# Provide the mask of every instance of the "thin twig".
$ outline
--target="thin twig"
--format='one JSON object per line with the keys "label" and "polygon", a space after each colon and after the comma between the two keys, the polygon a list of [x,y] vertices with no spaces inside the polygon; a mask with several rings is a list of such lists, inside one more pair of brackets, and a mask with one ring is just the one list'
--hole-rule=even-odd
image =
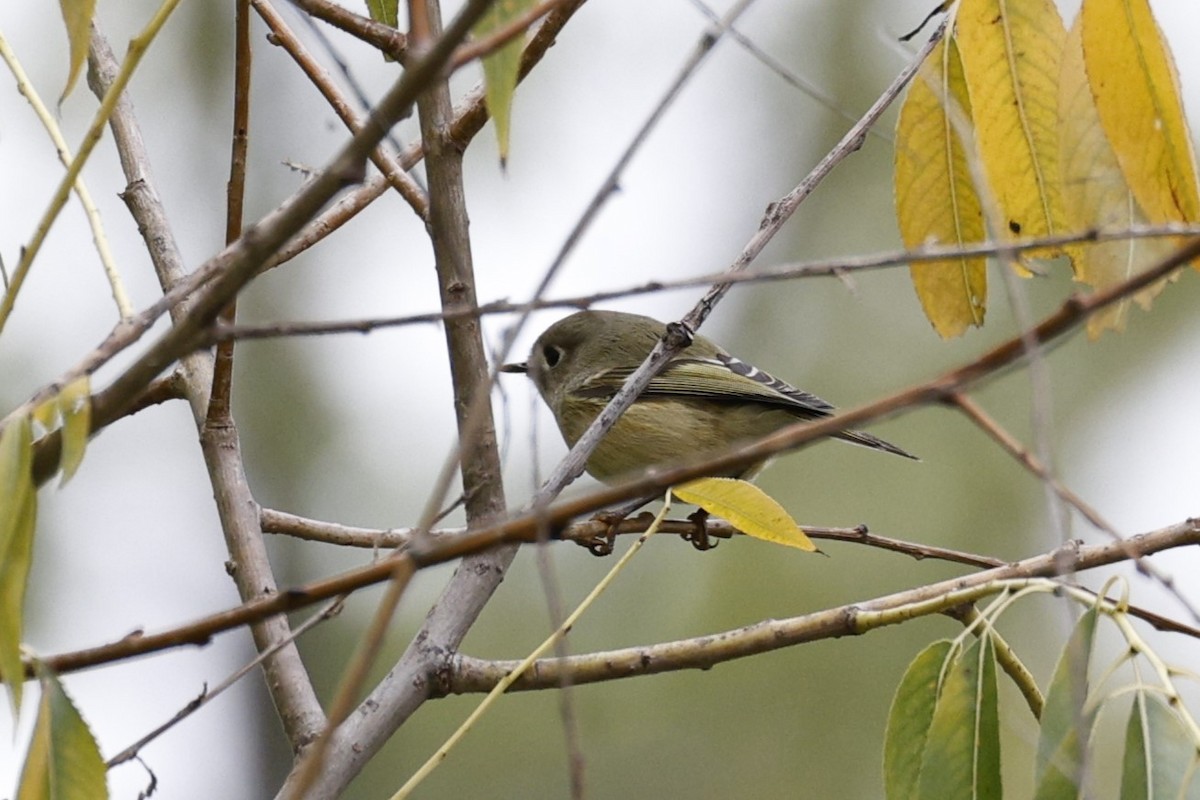
{"label": "thin twig", "polygon": [[164,0],[140,33],[130,40],[127,55],[109,91],[102,100],[94,116],[75,156],[70,163],[40,220],[29,243],[23,248],[17,264],[10,278],[7,290],[0,299],[0,334],[13,308],[20,289],[51,228],[62,209],[84,166],[101,137],[118,99],[140,63],[142,57],[181,0]]}
{"label": "thin twig", "polygon": [[[307,49],[268,0],[250,0],[252,6],[271,30],[274,42],[287,52],[325,99],[349,131],[354,135],[362,129],[363,121],[353,109],[326,72]],[[413,210],[421,220],[428,222],[428,197],[401,165],[380,143],[370,152],[370,159],[397,192]]]}
{"label": "thin twig", "polygon": [[[404,546],[412,539],[412,529],[403,528],[386,530],[362,528],[309,519],[271,509],[260,509],[264,533],[286,535],[305,540],[374,550],[393,549]],[[894,538],[871,533],[864,524],[846,529],[805,525],[800,526],[810,538],[862,545],[904,555],[919,561],[929,559],[987,569],[1002,566],[1008,562],[1004,559]],[[652,515],[644,513],[634,517],[628,517],[615,524],[605,519],[590,519],[570,523],[556,533],[554,539],[572,542],[595,552],[595,544],[612,536],[640,534],[648,527]],[[1128,612],[1161,631],[1179,633],[1200,639],[1200,630],[1137,606],[1129,605]],[[730,539],[744,534],[724,519],[710,517],[704,522],[706,535],[713,539]],[[659,529],[660,533],[687,537],[695,534],[697,521],[689,520],[664,520]],[[434,529],[427,534],[435,537],[458,536],[467,534],[467,528]],[[526,531],[523,543],[545,542],[545,535],[535,531]],[[1078,586],[1079,591],[1092,591]]]}
{"label": "thin twig", "polygon": [[[261,509],[260,518],[264,533],[286,535],[304,540],[373,550],[392,549],[405,546],[415,538],[414,528],[370,529],[314,520],[271,509]],[[918,543],[870,533],[865,526],[837,528],[803,525],[802,529],[811,538],[860,544],[909,556],[917,560],[931,559],[984,568],[1000,566],[1007,562],[1001,559]],[[643,513],[636,517],[628,517],[615,524],[607,520],[594,519],[575,522],[554,533],[553,539],[572,542],[588,548],[605,536],[639,534],[646,530],[652,517]],[[743,534],[727,521],[710,516],[704,523],[706,536],[718,539],[729,539]],[[659,529],[662,534],[689,535],[696,533],[697,523],[692,520],[664,520]],[[431,530],[426,534],[436,538],[466,535],[467,528]],[[524,543],[539,542],[539,534],[532,530]]]}
{"label": "thin twig", "polygon": [[370,45],[403,64],[407,62],[407,38],[403,33],[388,25],[354,13],[342,6],[329,0],[291,0],[292,3],[313,17],[336,27]]}
{"label": "thin twig", "polygon": [[697,286],[708,286],[721,281],[733,284],[768,282],[819,277],[836,277],[847,273],[908,266],[913,263],[1034,250],[1074,243],[1200,235],[1200,226],[1168,224],[1107,231],[1093,230],[1076,234],[1042,237],[1000,245],[981,243],[958,247],[926,246],[916,250],[887,252],[871,255],[788,263],[731,274],[723,272],[665,281],[653,281],[622,289],[604,290],[582,295],[517,302],[498,300],[468,308],[437,311],[411,315],[323,322],[284,322],[256,325],[216,326],[211,336],[213,343],[227,339],[262,339],[347,333],[369,333],[380,329],[441,322],[449,319],[521,312],[530,307],[538,310],[552,308],[584,309],[611,300]]}
{"label": "thin twig", "polygon": [[[242,236],[250,117],[250,96],[252,65],[252,52],[250,44],[249,0],[237,0],[235,4],[235,51],[233,123],[229,175],[226,194],[226,215],[225,244],[228,245]],[[217,344],[214,358],[212,387],[205,425],[222,425],[231,422],[232,385],[234,364],[234,350],[230,341]],[[235,297],[217,318],[222,324],[235,324],[237,314],[237,301]]]}
{"label": "thin twig", "polygon": [[538,659],[565,637],[582,615],[611,584],[640,550],[650,536],[656,532],[671,507],[669,492],[662,508],[647,528],[571,613],[563,619],[555,631],[493,686],[487,695],[438,750],[418,769],[391,799],[404,800],[446,757],[451,749],[458,744],[480,718],[512,684],[521,678]]}
{"label": "thin twig", "polygon": [[[133,308],[120,276],[99,212],[81,175],[73,184],[73,188],[79,199],[92,232],[93,240],[121,320],[130,318],[133,314]],[[54,115],[45,105],[1,32],[0,34],[0,54],[13,74],[19,93],[26,98],[55,146],[60,162],[69,168],[73,157]],[[9,285],[5,276],[4,289]]]}
{"label": "thin twig", "polygon": [[269,648],[257,654],[255,658],[244,665],[211,690],[206,688],[201,694],[190,702],[170,719],[106,761],[106,767],[109,769],[136,757],[145,746],[213,700],[248,674],[283,647],[289,645],[318,624],[338,615],[342,609],[345,598],[337,598],[331,603],[294,628],[288,638],[275,643]]}
{"label": "thin twig", "polygon": [[543,0],[484,37],[461,46],[451,61],[451,68],[458,68],[474,60],[482,58],[496,51],[512,40],[523,34],[540,19],[555,10],[576,1],[574,0]]}
{"label": "thin twig", "polygon": [[[798,90],[848,122],[854,123],[858,117],[840,106],[834,98],[823,91],[816,85],[792,71],[784,64],[772,56],[750,38],[731,25],[726,27],[728,36],[761,64],[790,86]],[[711,22],[719,22],[720,16],[702,0],[691,0],[693,6]],[[892,142],[891,137],[878,132],[873,126],[868,133],[888,142]]]}
{"label": "thin twig", "polygon": [[[951,396],[948,402],[958,408],[1007,452],[1046,486],[1061,500],[1077,510],[1090,524],[1117,542],[1125,541],[1121,534],[1091,506],[1048,471],[1040,459],[1026,449],[969,397],[961,392]],[[1173,578],[1145,559],[1133,557],[1136,570],[1153,579],[1171,594],[1196,622],[1200,624],[1200,612],[1180,591]]]}

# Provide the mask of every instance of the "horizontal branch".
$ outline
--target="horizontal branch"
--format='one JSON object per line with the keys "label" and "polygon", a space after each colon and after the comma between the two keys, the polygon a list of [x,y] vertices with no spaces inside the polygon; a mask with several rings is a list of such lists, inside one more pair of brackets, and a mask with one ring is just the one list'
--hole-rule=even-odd
{"label": "horizontal branch", "polygon": [[731,274],[723,272],[667,281],[652,281],[629,287],[560,298],[544,299],[519,303],[500,299],[474,307],[411,315],[323,322],[286,322],[258,325],[229,325],[217,322],[210,343],[236,339],[243,340],[350,333],[367,333],[381,329],[440,322],[450,319],[522,312],[528,309],[566,308],[584,309],[606,301],[722,282],[733,284],[770,282],[818,277],[842,276],[852,272],[877,270],[943,260],[983,256],[1003,256],[1071,244],[1200,235],[1200,227],[1180,224],[1135,226],[1118,230],[1093,229],[1076,234],[1030,238],[1018,242],[984,243],[962,246],[926,246],[912,250],[887,252],[857,257],[844,257],[778,265]]}
{"label": "horizontal branch", "polygon": [[[262,509],[260,516],[263,532],[342,546],[388,550],[407,545],[416,534],[411,528],[372,529],[310,519],[270,509]],[[860,544],[906,555],[918,560],[931,559],[985,568],[1008,563],[1000,559],[944,548],[936,547],[870,533],[866,525],[839,528],[802,525],[804,532],[811,538]],[[645,533],[654,515],[644,513],[615,523],[602,519],[590,519],[571,523],[554,534],[556,540],[569,541],[597,552],[599,547],[610,546],[609,537]],[[664,520],[658,527],[658,533],[690,537],[697,533],[699,524],[704,524],[704,534],[711,539],[728,539],[745,534],[726,520],[710,517],[702,523],[691,520]],[[437,538],[467,535],[467,528],[430,530],[421,534]],[[540,540],[539,532],[531,529],[522,543],[534,543]]]}
{"label": "horizontal branch", "polygon": [[[511,691],[551,688],[690,669],[708,669],[719,663],[813,641],[855,635],[973,601],[992,592],[991,586],[1000,581],[1054,577],[1066,573],[1086,570],[1126,559],[1125,550],[1118,542],[1084,547],[1073,541],[1061,549],[998,568],[792,618],[764,621],[736,629],[689,639],[575,656],[540,660],[511,686]],[[487,691],[516,666],[517,661],[487,661],[459,654],[451,657],[451,668],[436,690],[445,694]],[[1183,523],[1126,540],[1142,556],[1200,542],[1200,519],[1189,519]]]}
{"label": "horizontal branch", "polygon": [[[501,544],[531,521],[527,516],[477,532],[432,543],[426,553],[412,551],[266,598],[262,598],[159,634],[134,634],[112,643],[88,649],[43,657],[38,659],[59,675],[180,646],[207,644],[213,635],[274,615],[299,609],[391,578],[397,569],[410,562],[422,567],[450,560],[477,549],[481,539]],[[1072,546],[1001,567],[899,593],[910,602],[936,598],[953,589],[967,589],[1002,579],[1050,577],[1084,571],[1142,556],[1180,547],[1200,544],[1200,518],[1191,518],[1175,525],[1118,542],[1099,545]],[[857,631],[843,619],[849,608],[857,609],[854,614],[877,609],[899,595],[890,595],[876,600],[805,616],[802,628],[775,629],[773,621],[702,639],[712,641],[679,668],[710,666],[720,655],[747,646],[742,640],[730,651],[721,644],[742,630],[760,651],[772,649],[770,640],[778,633],[794,644],[814,638],[847,635]],[[629,657],[621,662],[627,670],[635,669],[631,652],[619,651]],[[540,681],[545,673],[534,669],[533,678]],[[32,663],[26,663],[26,677],[32,677]],[[656,671],[652,663],[644,674]],[[557,677],[546,682],[557,685]],[[468,691],[460,686],[453,691]]]}

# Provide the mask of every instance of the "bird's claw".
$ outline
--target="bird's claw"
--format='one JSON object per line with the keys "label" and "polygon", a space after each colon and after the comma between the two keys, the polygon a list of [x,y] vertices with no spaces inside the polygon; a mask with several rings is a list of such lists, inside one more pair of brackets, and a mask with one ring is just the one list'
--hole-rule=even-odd
{"label": "bird's claw", "polygon": [[687,517],[696,526],[693,531],[681,534],[682,538],[691,543],[696,550],[705,551],[715,549],[720,543],[710,537],[707,530],[707,521],[710,513],[701,508]]}
{"label": "bird's claw", "polygon": [[593,516],[593,520],[602,523],[606,526],[604,532],[597,535],[584,544],[590,552],[597,557],[609,556],[613,551],[615,541],[619,531],[619,525],[625,519],[627,515],[608,511],[601,511]]}

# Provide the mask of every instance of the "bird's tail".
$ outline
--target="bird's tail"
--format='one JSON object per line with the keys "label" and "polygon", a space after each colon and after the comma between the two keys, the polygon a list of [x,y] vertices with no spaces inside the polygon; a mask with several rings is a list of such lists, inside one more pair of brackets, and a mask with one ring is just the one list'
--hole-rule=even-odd
{"label": "bird's tail", "polygon": [[850,430],[833,435],[841,440],[894,454],[914,460],[921,460],[916,456],[911,454],[899,447],[865,432]]}

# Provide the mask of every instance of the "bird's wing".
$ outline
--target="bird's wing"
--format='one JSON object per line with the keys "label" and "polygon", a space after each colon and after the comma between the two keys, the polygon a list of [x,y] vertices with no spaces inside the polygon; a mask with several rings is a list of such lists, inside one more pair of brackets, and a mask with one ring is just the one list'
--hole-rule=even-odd
{"label": "bird's wing", "polygon": [[[803,418],[816,418],[829,416],[835,408],[817,396],[802,391],[728,354],[721,352],[713,356],[694,357],[686,355],[672,360],[663,372],[652,380],[642,397],[683,396],[721,401],[757,402],[792,412]],[[580,390],[593,396],[612,396],[634,370],[627,368],[611,368],[592,375]]]}
{"label": "bird's wing", "polygon": [[[821,398],[798,389],[720,350],[713,355],[695,356],[686,355],[671,361],[663,372],[652,380],[643,397],[683,396],[708,399],[713,401],[752,402],[787,411],[802,420],[815,420],[831,416],[836,409]],[[608,368],[592,375],[576,390],[585,395],[608,399],[615,394],[634,370],[627,368]],[[900,448],[865,432],[849,430],[832,435],[843,440],[917,460],[915,456]]]}

